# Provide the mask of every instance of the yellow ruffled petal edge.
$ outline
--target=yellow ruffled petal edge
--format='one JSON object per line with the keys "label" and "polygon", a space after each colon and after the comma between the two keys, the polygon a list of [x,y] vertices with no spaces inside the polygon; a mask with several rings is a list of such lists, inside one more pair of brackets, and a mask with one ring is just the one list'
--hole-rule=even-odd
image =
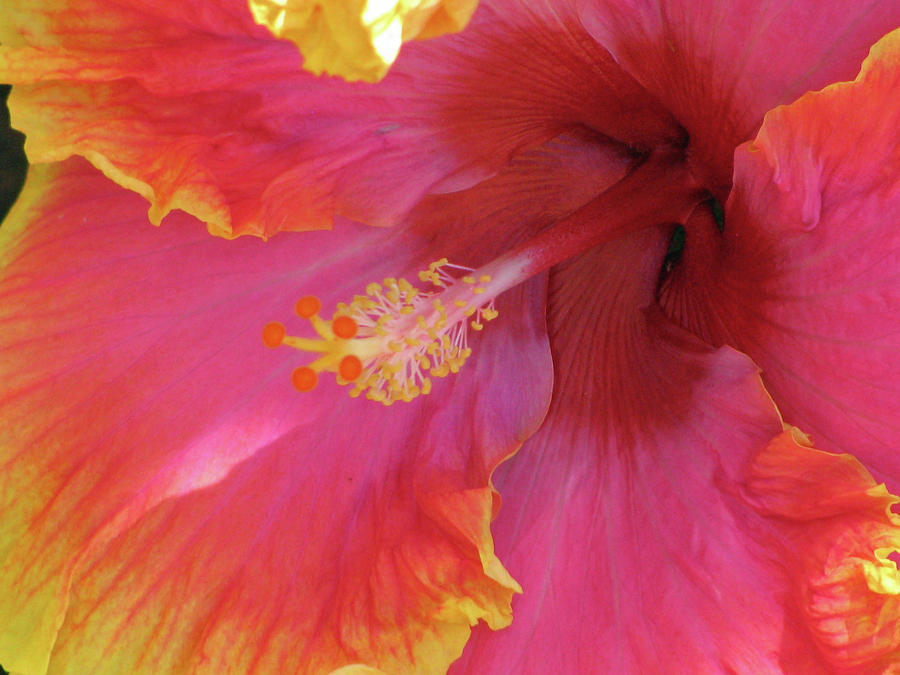
{"label": "yellow ruffled petal edge", "polygon": [[257,23],[265,26],[276,36],[290,40],[297,45],[304,57],[304,68],[317,75],[325,73],[353,81],[360,80],[374,82],[384,77],[397,57],[403,43],[413,39],[422,39],[463,30],[477,6],[477,0],[346,0],[324,1],[294,0],[248,0],[249,7]]}
{"label": "yellow ruffled petal edge", "polygon": [[796,427],[789,427],[756,458],[750,471],[749,492],[760,512],[778,519],[783,525],[797,600],[812,638],[830,666],[838,672],[883,672],[879,669],[900,662],[900,572],[890,554],[900,553],[900,517],[891,508],[900,501],[883,483],[878,483],[853,455],[824,452],[814,448],[811,440]]}

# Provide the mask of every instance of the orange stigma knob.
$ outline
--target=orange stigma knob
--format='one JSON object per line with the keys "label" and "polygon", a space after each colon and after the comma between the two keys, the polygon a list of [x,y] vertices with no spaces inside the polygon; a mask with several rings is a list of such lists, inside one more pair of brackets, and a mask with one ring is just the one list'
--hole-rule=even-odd
{"label": "orange stigma knob", "polygon": [[314,362],[293,370],[292,383],[296,389],[305,392],[315,388],[321,371],[333,372],[339,385],[353,384],[350,394],[353,398],[365,392],[367,398],[389,405],[397,401],[409,401],[432,390],[431,377],[442,377],[458,372],[472,351],[468,344],[467,329],[480,330],[498,315],[493,302],[495,291],[489,292],[491,277],[440,259],[418,274],[419,281],[432,285],[430,289],[422,289],[401,278],[389,278],[367,285],[364,295],[356,295],[350,303],[339,303],[331,322],[320,317],[321,303],[316,296],[303,296],[295,305],[296,314],[308,320],[318,338],[290,336],[281,323],[271,322],[263,328],[263,343],[270,347],[285,345],[318,355]]}
{"label": "orange stigma knob", "polygon": [[286,334],[286,330],[284,325],[278,322],[270,322],[264,326],[262,334],[262,340],[267,347],[273,348],[282,344]]}
{"label": "orange stigma knob", "polygon": [[309,318],[317,314],[321,308],[321,302],[316,296],[308,295],[299,299],[295,305],[295,311],[297,315],[303,318]]}
{"label": "orange stigma knob", "polygon": [[292,374],[292,385],[299,391],[304,392],[309,391],[315,388],[318,380],[317,373],[310,367],[303,366],[295,369]]}
{"label": "orange stigma knob", "polygon": [[359,358],[353,355],[348,355],[343,358],[340,363],[338,372],[343,379],[349,382],[355,381],[362,374],[363,366]]}
{"label": "orange stigma knob", "polygon": [[340,315],[335,317],[332,322],[332,329],[334,333],[338,338],[347,339],[351,339],[357,334],[358,326],[355,320],[349,316]]}

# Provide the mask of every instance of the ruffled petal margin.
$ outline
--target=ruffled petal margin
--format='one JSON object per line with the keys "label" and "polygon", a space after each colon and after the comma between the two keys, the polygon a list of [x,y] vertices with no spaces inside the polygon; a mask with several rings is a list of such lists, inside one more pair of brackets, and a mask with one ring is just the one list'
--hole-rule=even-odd
{"label": "ruffled petal margin", "polygon": [[900,87],[900,29],[875,44],[856,81],[837,83],[770,112],[756,139],[736,149],[735,187],[726,205],[724,232],[719,233],[711,218],[701,214],[688,224],[684,257],[667,282],[661,297],[667,312],[680,323],[713,344],[731,344],[748,354],[762,368],[764,381],[785,418],[811,435],[819,448],[839,452],[849,448],[880,480],[900,480],[900,337],[896,318],[900,300],[900,151],[900,113],[896,93]]}
{"label": "ruffled petal margin", "polygon": [[[513,461],[499,468],[494,480],[504,495],[504,510],[493,526],[498,551],[525,591],[513,601],[515,620],[509,629],[495,634],[477,629],[452,674],[569,672],[576,673],[715,673],[817,675],[880,666],[896,655],[895,567],[887,555],[900,535],[897,519],[884,511],[894,500],[851,458],[810,450],[811,456],[798,456],[787,447],[781,419],[760,381],[757,368],[747,357],[729,348],[712,349],[666,320],[654,304],[655,285],[669,234],[665,230],[647,230],[592,252],[551,276],[550,332],[557,371],[554,397],[546,421]],[[852,659],[840,654],[840,621],[850,627]],[[854,579],[830,568],[837,552],[849,568],[859,562]],[[826,617],[819,606],[828,591],[833,593]],[[804,506],[801,502],[817,490],[817,500]],[[786,482],[766,482],[777,471]]]}
{"label": "ruffled petal margin", "polygon": [[[777,437],[755,458],[749,472],[748,493],[757,511],[772,517],[781,538],[779,547],[789,567],[794,601],[798,603],[817,646],[835,673],[891,673],[900,661],[900,577],[895,560],[900,548],[900,517],[891,510],[900,500],[875,480],[855,457],[822,452],[813,448],[810,439],[797,428],[789,428]],[[787,667],[785,672],[799,672]]]}
{"label": "ruffled petal margin", "polygon": [[9,103],[14,126],[27,133],[26,149],[32,162],[56,162],[74,154],[84,156],[110,178],[150,201],[149,220],[158,224],[171,210],[182,209],[205,222],[213,234],[231,238],[246,233],[266,238],[280,231],[329,228],[337,215],[377,226],[396,226],[423,197],[467,188],[499,172],[513,156],[567,131],[588,127],[641,149],[682,135],[676,122],[590,39],[569,4],[484,2],[463,33],[407,45],[388,77],[372,86],[304,73],[295,46],[255,24],[245,0],[217,0],[201,5],[169,0],[140,5],[93,0],[40,3],[12,0],[0,10],[0,80],[15,84]]}
{"label": "ruffled petal margin", "polygon": [[[299,358],[292,350],[267,350],[259,339],[262,324],[287,314],[299,294],[316,293],[328,308],[379,276],[407,274],[434,258],[432,235],[342,224],[330,232],[228,242],[206,236],[198,222],[179,214],[160,230],[141,226],[141,198],[115,186],[82,161],[71,160],[57,167],[34,167],[22,198],[0,232],[0,382],[0,418],[17,422],[0,429],[0,664],[16,673],[325,672],[359,664],[393,673],[440,673],[456,658],[476,621],[498,628],[510,622],[509,598],[520,588],[494,555],[489,523],[500,503],[489,479],[493,471],[538,425],[546,409],[552,372],[543,325],[544,286],[539,280],[505,295],[500,317],[476,341],[477,357],[454,379],[438,381],[431,396],[389,408],[354,398],[332,381],[303,396],[290,387],[290,373]],[[486,239],[456,234],[457,249],[439,252],[458,259],[484,247]]]}

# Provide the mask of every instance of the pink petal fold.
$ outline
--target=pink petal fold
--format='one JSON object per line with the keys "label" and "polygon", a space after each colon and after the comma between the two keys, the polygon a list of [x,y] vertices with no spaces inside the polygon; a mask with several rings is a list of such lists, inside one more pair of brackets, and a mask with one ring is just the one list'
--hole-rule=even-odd
{"label": "pink petal fold", "polygon": [[900,301],[900,234],[896,215],[900,210],[900,110],[895,99],[900,82],[900,31],[895,31],[876,44],[856,81],[835,84],[770,112],[757,138],[736,150],[735,188],[726,206],[724,233],[720,235],[709,217],[700,214],[689,224],[684,259],[668,281],[662,297],[669,313],[685,326],[714,344],[729,343],[744,351],[761,366],[765,383],[787,420],[809,433],[818,447],[834,451],[850,448],[880,478],[900,479],[900,463],[896,450],[900,442],[900,331],[896,320]]}
{"label": "pink petal fold", "polygon": [[[714,673],[779,673],[779,654],[812,648],[805,635],[793,633],[780,596],[787,582],[748,530],[760,519],[735,495],[746,464],[782,427],[750,360],[730,349],[712,350],[667,322],[652,305],[656,276],[666,243],[666,231],[654,228],[593,251],[551,276],[550,336],[556,365],[555,394],[546,422],[515,459],[495,474],[505,505],[494,526],[499,553],[523,585],[524,594],[515,600],[513,626],[495,635],[478,630],[452,673]],[[818,663],[814,652],[807,663]]]}
{"label": "pink petal fold", "polygon": [[900,25],[900,3],[876,0],[861,2],[830,0],[811,2],[760,2],[756,0],[650,0],[613,0],[607,1],[579,0],[582,19],[593,37],[615,57],[617,63],[663,103],[690,135],[690,158],[697,174],[724,201],[731,182],[733,149],[756,132],[766,112],[780,104],[789,103],[807,91],[853,77],[868,48],[888,31]]}
{"label": "pink petal fold", "polygon": [[667,230],[652,228],[594,250],[551,275],[549,330],[556,365],[555,393],[546,421],[512,461],[494,475],[505,504],[494,526],[498,552],[523,587],[523,595],[514,599],[514,623],[499,634],[478,629],[451,673],[716,673],[813,675],[880,672],[898,659],[900,575],[889,555],[900,547],[900,519],[888,510],[897,500],[852,457],[813,450],[799,431],[786,431],[752,361],[729,347],[711,348],[665,319],[654,302],[657,273],[666,248]]}

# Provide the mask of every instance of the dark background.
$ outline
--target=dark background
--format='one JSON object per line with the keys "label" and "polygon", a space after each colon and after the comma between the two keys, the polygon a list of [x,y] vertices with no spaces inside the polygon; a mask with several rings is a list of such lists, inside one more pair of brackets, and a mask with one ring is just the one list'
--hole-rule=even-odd
{"label": "dark background", "polygon": [[1,224],[21,188],[24,179],[27,163],[23,149],[24,137],[21,133],[10,129],[8,112],[6,106],[6,102],[10,89],[9,85],[0,85],[0,222]]}

